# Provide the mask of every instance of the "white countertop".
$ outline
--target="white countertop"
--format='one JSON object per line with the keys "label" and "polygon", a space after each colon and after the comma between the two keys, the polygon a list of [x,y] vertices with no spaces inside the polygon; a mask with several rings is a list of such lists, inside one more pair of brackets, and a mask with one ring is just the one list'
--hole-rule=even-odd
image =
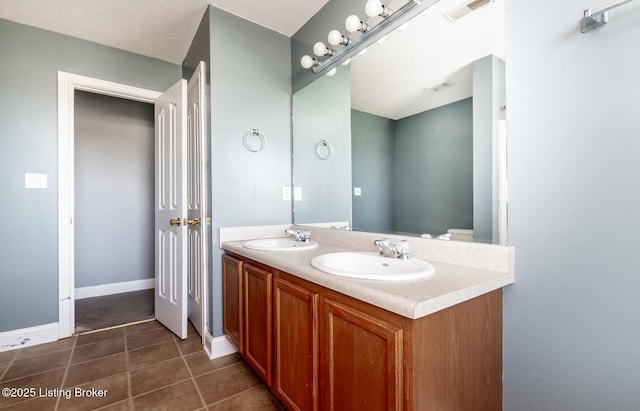
{"label": "white countertop", "polygon": [[225,241],[220,246],[225,250],[264,264],[319,285],[411,319],[419,318],[498,289],[514,282],[513,272],[496,271],[432,260],[421,256],[417,257],[431,263],[435,268],[435,273],[426,279],[396,282],[390,281],[353,279],[329,274],[314,268],[309,261],[316,256],[328,253],[347,251],[365,251],[361,248],[349,247],[323,242],[317,238],[313,239],[319,242],[319,247],[311,250],[283,251],[260,251],[243,248],[244,241]]}

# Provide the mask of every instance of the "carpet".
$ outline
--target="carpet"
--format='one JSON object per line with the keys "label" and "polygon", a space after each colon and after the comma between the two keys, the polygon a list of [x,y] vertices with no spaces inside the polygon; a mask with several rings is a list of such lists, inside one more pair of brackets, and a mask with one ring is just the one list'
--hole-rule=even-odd
{"label": "carpet", "polygon": [[76,300],[75,303],[75,332],[80,333],[88,331],[101,329],[143,320],[155,318],[154,307],[154,289],[144,290]]}

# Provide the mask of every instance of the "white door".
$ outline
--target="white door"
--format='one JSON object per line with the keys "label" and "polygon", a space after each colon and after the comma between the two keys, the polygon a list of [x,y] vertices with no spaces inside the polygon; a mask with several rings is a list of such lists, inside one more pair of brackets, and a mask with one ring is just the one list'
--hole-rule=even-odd
{"label": "white door", "polygon": [[156,273],[155,312],[156,319],[181,338],[187,338],[187,249],[186,202],[187,178],[186,167],[187,161],[186,138],[186,80],[181,80],[156,99],[155,108],[156,159],[155,210],[155,269]]}
{"label": "white door", "polygon": [[206,187],[206,163],[207,159],[205,133],[205,75],[205,67],[202,61],[187,84],[187,170],[187,199],[188,251],[189,256],[188,269],[188,318],[202,337],[203,335],[205,317],[204,313],[205,301],[204,287],[207,258],[206,240],[207,236],[206,213],[207,202]]}

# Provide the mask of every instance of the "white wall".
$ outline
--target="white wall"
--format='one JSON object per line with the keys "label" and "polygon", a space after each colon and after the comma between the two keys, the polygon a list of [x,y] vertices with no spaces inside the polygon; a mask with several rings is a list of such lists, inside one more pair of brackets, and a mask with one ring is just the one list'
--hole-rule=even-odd
{"label": "white wall", "polygon": [[618,411],[640,409],[640,259],[640,213],[640,75],[640,2],[633,2],[612,12],[608,26],[586,34],[579,33],[579,22],[584,9],[602,3],[596,0],[507,0],[507,94],[509,203],[509,242],[516,247],[516,283],[504,291],[504,410],[509,411]]}

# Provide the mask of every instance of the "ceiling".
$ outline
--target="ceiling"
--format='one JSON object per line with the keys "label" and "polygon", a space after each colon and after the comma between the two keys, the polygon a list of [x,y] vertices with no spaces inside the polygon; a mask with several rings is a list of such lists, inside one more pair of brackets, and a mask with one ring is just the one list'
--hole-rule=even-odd
{"label": "ceiling", "polygon": [[169,0],[0,0],[0,18],[68,35],[139,54],[156,58],[178,64],[182,63],[205,11],[209,4],[217,7],[290,37],[321,8],[328,0]]}
{"label": "ceiling", "polygon": [[[405,31],[391,33],[384,43],[371,46],[365,55],[354,58],[351,63],[352,89],[352,106],[357,109],[389,118],[396,119],[471,96],[472,91],[471,63],[479,58],[492,54],[504,57],[504,0],[496,0],[451,24],[442,15],[469,0],[439,0],[425,12],[412,20]],[[330,0],[31,0],[0,0],[0,18],[64,34],[178,64],[182,63],[207,6],[212,5],[290,37]],[[445,81],[455,85],[439,91],[427,90]],[[391,0],[389,5],[398,9],[407,0]]]}

